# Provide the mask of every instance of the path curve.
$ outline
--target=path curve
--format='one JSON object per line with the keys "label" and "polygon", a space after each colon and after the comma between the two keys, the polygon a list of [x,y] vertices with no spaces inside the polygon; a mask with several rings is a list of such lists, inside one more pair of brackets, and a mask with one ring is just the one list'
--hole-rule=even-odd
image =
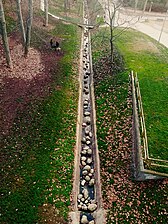
{"label": "path curve", "polygon": [[[129,27],[137,30],[141,32],[146,34],[159,42],[168,48],[168,33],[164,30],[167,30],[163,28],[163,30],[162,35],[161,32],[163,23],[164,23],[165,17],[166,19],[166,24],[168,20],[168,14],[148,13],[145,12],[144,16],[142,17],[141,18],[139,13],[135,14],[134,15],[134,10],[127,12],[127,9],[121,7],[119,15],[120,18],[119,23],[119,27],[121,23],[123,28],[125,26],[129,28]],[[99,0],[100,5],[101,3],[103,10],[104,8],[105,14],[106,22],[108,22],[108,10],[106,7],[108,4],[108,0]],[[146,22],[148,21],[156,21],[160,19],[164,22],[154,27],[150,26],[152,25]],[[124,25],[123,22],[123,21],[127,21]],[[128,21],[131,21],[130,24]],[[160,38],[160,42],[159,40],[159,36]],[[161,35],[161,37],[160,37],[160,33]]]}

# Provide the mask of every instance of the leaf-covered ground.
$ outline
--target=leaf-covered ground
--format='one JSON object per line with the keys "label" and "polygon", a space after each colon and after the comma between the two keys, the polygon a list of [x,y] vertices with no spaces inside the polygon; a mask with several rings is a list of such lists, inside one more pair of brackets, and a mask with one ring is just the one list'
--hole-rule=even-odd
{"label": "leaf-covered ground", "polygon": [[[131,93],[129,89],[129,81],[128,72],[122,72],[111,75],[109,73],[109,58],[105,56],[97,61],[94,65],[95,95],[96,99],[97,121],[97,131],[98,145],[100,157],[102,188],[104,207],[107,212],[107,224],[118,223],[129,224],[138,223],[136,224],[146,223],[167,223],[167,193],[168,189],[167,184],[167,180],[162,180],[142,182],[136,182],[131,179],[132,172],[131,171],[131,159],[132,137],[131,133],[132,121],[132,110]],[[93,47],[94,52],[97,51]]]}

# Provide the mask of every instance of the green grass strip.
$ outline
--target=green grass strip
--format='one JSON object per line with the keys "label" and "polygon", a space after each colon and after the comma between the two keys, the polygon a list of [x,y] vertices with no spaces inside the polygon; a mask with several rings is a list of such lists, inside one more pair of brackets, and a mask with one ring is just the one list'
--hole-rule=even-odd
{"label": "green grass strip", "polygon": [[74,158],[74,151],[76,131],[77,101],[78,97],[77,70],[76,64],[79,47],[79,33],[76,27],[59,23],[51,34],[64,38],[62,45],[64,55],[58,64],[58,69],[53,74],[53,81],[51,84],[51,93],[43,99],[37,99],[31,102],[27,111],[17,115],[12,134],[4,140],[3,150],[4,160],[1,169],[2,173],[1,186],[1,203],[2,210],[0,218],[0,222],[11,224],[17,223],[22,224],[43,223],[47,220],[51,219],[56,223],[59,221],[66,224],[70,201],[70,195],[72,188],[72,178]]}

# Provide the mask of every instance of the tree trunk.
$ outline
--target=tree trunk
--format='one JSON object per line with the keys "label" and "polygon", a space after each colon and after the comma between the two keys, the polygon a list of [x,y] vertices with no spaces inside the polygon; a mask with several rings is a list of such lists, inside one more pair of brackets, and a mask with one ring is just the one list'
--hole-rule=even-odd
{"label": "tree trunk", "polygon": [[65,11],[70,10],[70,1],[68,0],[64,0],[64,11],[67,12]]}
{"label": "tree trunk", "polygon": [[167,3],[165,5],[166,9],[168,9],[168,0]]}
{"label": "tree trunk", "polygon": [[138,1],[139,0],[135,0],[135,5],[134,12],[136,12],[137,11]]}
{"label": "tree trunk", "polygon": [[17,8],[18,18],[20,26],[20,29],[22,34],[22,38],[23,46],[25,46],[26,40],[26,38],[24,26],[22,15],[21,7],[20,2],[21,4],[21,0],[17,0],[16,3],[17,1]]}
{"label": "tree trunk", "polygon": [[33,16],[33,0],[29,0],[28,3],[29,3],[28,8],[29,8],[28,11],[29,9],[28,15],[27,24],[26,37],[25,50],[24,54],[26,58],[27,57],[29,48],[30,47],[31,31],[32,22]]}
{"label": "tree trunk", "polygon": [[113,58],[114,53],[113,40],[113,18],[110,18],[110,44],[111,58],[111,66],[112,68],[113,60],[114,56]]}
{"label": "tree trunk", "polygon": [[149,0],[145,0],[144,7],[143,6],[143,11],[142,15],[144,15],[148,1]]}
{"label": "tree trunk", "polygon": [[47,28],[48,24],[48,0],[44,0],[44,4],[45,14],[45,25]]}
{"label": "tree trunk", "polygon": [[10,53],[10,51],[8,41],[6,26],[6,24],[4,12],[2,1],[3,0],[0,0],[0,19],[2,26],[2,38],[5,52],[7,64],[11,69],[13,67],[12,64]]}
{"label": "tree trunk", "polygon": [[64,0],[64,12],[68,11],[67,10],[67,0]]}

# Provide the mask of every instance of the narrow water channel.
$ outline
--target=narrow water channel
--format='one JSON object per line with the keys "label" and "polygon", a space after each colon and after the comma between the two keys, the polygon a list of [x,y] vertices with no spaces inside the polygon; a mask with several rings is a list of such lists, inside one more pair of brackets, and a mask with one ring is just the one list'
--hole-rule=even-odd
{"label": "narrow water channel", "polygon": [[[99,159],[97,143],[96,130],[96,121],[95,104],[94,97],[93,76],[92,65],[91,44],[90,37],[88,9],[87,0],[84,0],[84,16],[83,20],[84,25],[83,30],[81,53],[81,62],[80,69],[81,67],[80,82],[79,107],[77,135],[77,153],[75,166],[76,172],[74,176],[74,203],[75,204],[74,209],[78,217],[73,223],[88,224],[100,224],[100,218],[102,219],[102,215],[97,215],[100,211],[102,206],[101,197],[101,190],[99,166]],[[103,223],[101,220],[101,224]]]}

